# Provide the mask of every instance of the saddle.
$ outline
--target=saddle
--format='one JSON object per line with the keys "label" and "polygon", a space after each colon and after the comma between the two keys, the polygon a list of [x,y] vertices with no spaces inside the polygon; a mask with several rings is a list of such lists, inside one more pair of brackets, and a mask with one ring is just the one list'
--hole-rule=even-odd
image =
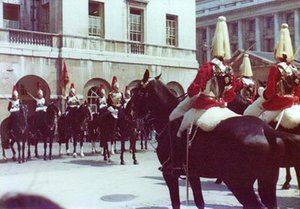
{"label": "saddle", "polygon": [[203,113],[198,119],[196,123],[198,127],[202,129],[203,131],[207,131],[207,132],[211,131],[223,120],[233,117],[242,116],[240,115],[235,113],[227,108],[217,107],[213,107],[206,110],[199,110],[204,112]]}

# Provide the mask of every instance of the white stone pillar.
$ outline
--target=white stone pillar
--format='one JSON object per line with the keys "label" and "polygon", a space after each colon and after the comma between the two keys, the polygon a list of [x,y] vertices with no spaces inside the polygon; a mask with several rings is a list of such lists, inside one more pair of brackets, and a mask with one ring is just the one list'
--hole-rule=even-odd
{"label": "white stone pillar", "polygon": [[255,20],[255,50],[257,51],[261,51],[261,47],[262,43],[261,39],[262,27],[260,27],[261,23],[261,19],[260,17],[256,17]]}
{"label": "white stone pillar", "polygon": [[[300,47],[300,36],[299,38],[300,34],[300,26],[299,28],[300,22],[299,11],[297,8],[294,12],[294,44],[295,42],[294,46],[295,50],[299,47]],[[299,58],[299,55],[298,56]]]}
{"label": "white stone pillar", "polygon": [[207,46],[207,61],[210,60],[211,60],[211,48],[212,44],[211,35],[211,28],[208,26],[206,29],[206,38],[207,42],[206,40]]}
{"label": "white stone pillar", "polygon": [[243,24],[242,20],[239,20],[238,23],[238,49],[243,49],[244,45],[243,44]]}
{"label": "white stone pillar", "polygon": [[274,43],[276,44],[278,39],[280,28],[280,24],[279,15],[280,14],[276,13],[274,15]]}
{"label": "white stone pillar", "polygon": [[0,0],[0,28],[3,28],[3,21],[4,23],[3,18],[3,2],[4,1]]}

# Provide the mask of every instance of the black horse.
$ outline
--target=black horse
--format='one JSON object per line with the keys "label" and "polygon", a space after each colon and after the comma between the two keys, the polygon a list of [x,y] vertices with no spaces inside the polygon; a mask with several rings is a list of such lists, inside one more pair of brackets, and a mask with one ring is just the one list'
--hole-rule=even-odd
{"label": "black horse", "polygon": [[[251,102],[238,93],[237,95],[233,101],[229,103],[227,107],[231,110],[237,113],[242,115],[247,107],[251,104]],[[291,179],[290,167],[293,167],[293,164],[288,164],[283,167],[286,167],[286,178],[284,184],[282,185],[282,189],[289,189],[290,187],[290,182],[292,178]],[[297,127],[293,129],[287,129],[279,125],[278,130],[283,131],[290,133],[296,134],[300,134],[300,125]],[[300,170],[298,167],[294,167],[297,178],[298,183],[298,187],[300,190]],[[269,124],[274,128],[277,126],[277,123],[273,122]],[[220,178],[217,182],[219,183],[221,182]]]}
{"label": "black horse", "polygon": [[137,121],[133,120],[133,116],[124,109],[122,107],[119,111],[119,116],[117,122],[117,130],[120,136],[121,146],[120,160],[121,160],[120,164],[123,165],[125,164],[124,158],[125,146],[125,142],[128,138],[129,139],[130,147],[132,156],[133,164],[138,164],[138,162],[136,158],[136,139],[137,141],[136,133]]}
{"label": "black horse", "polygon": [[[38,157],[38,152],[37,148],[38,142],[42,139],[44,143],[44,160],[47,160],[47,142],[49,142],[49,154],[48,156],[51,161],[53,158],[52,153],[52,149],[53,141],[57,125],[57,122],[60,112],[59,108],[53,103],[52,103],[48,106],[46,111],[42,111],[36,112],[32,115],[30,123],[30,127],[31,137],[32,142],[35,146],[35,156]],[[28,148],[28,158],[32,157],[31,156],[30,148]],[[30,147],[29,143],[28,146]]]}
{"label": "black horse", "polygon": [[58,139],[64,141],[69,141],[70,138],[73,138],[73,148],[74,146],[73,153],[73,157],[77,157],[76,146],[77,148],[77,143],[79,140],[80,144],[80,156],[84,158],[83,147],[83,139],[84,133],[86,126],[87,121],[92,119],[92,116],[90,106],[86,103],[82,104],[78,108],[68,112],[65,117],[65,118],[60,121],[59,122],[59,131],[62,127],[63,128],[65,129],[66,139]]}
{"label": "black horse", "polygon": [[[193,191],[195,203],[198,208],[203,208],[204,204],[199,177],[215,178],[220,177],[238,200],[245,208],[263,208],[263,204],[269,208],[274,208],[277,206],[276,195],[276,184],[278,179],[280,164],[289,157],[290,162],[299,163],[300,153],[299,149],[300,143],[300,136],[295,135],[283,132],[276,131],[259,119],[251,116],[243,116],[239,117],[235,117],[224,120],[211,132],[206,132],[199,130],[195,133],[189,153],[189,162],[188,167],[189,179]],[[172,150],[172,141],[175,137],[176,132],[180,123],[180,119],[169,123],[168,117],[170,113],[177,105],[178,101],[166,86],[162,82],[157,79],[149,80],[149,73],[147,70],[140,84],[134,89],[130,104],[128,104],[136,114],[142,116],[150,111],[153,117],[156,131],[160,133],[157,137],[158,144],[157,153],[160,163],[166,162],[169,157]],[[178,176],[168,172],[163,172],[163,176],[169,189],[172,205],[176,209],[180,208],[180,203],[178,181]],[[258,198],[253,189],[253,184],[257,179],[258,185],[258,191],[261,201]]]}
{"label": "black horse", "polygon": [[27,139],[28,127],[28,109],[27,105],[23,104],[21,105],[20,106],[20,110],[17,112],[11,113],[11,115],[7,118],[2,121],[0,131],[1,129],[1,143],[3,154],[3,159],[5,160],[7,159],[5,153],[5,148],[11,148],[13,155],[13,159],[15,162],[16,158],[16,152],[13,146],[15,142],[16,144],[17,142],[18,156],[18,163],[25,162],[25,147]]}
{"label": "black horse", "polygon": [[59,151],[59,155],[61,158],[63,154],[62,151],[62,145],[64,142],[66,149],[66,154],[69,155],[70,155],[69,144],[69,139],[71,138],[69,128],[66,117],[66,113],[62,114],[61,115],[58,119],[57,131],[58,135]]}

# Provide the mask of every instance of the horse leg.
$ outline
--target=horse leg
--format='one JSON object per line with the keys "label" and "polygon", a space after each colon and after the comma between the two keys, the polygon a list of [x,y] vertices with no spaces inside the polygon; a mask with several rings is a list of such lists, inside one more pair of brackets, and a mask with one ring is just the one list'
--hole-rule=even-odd
{"label": "horse leg", "polygon": [[111,139],[110,144],[110,154],[113,155],[115,154],[113,147],[114,141],[115,140]]}
{"label": "horse leg", "polygon": [[120,156],[120,160],[121,160],[120,164],[123,165],[125,165],[124,157],[125,147],[125,141],[123,138],[121,141],[121,148],[120,152],[121,150]]}
{"label": "horse leg", "polygon": [[13,161],[16,161],[16,152],[13,146],[15,141],[13,140],[15,139],[13,139],[10,144],[10,145],[12,152],[13,155],[12,158]]}
{"label": "horse leg", "polygon": [[91,140],[92,148],[92,154],[94,155],[96,153],[96,149],[95,142],[94,140]]}
{"label": "horse leg", "polygon": [[49,138],[49,160],[52,160],[53,159],[52,152],[52,150],[53,138],[51,135]]}
{"label": "horse leg", "polygon": [[107,156],[109,152],[108,147],[108,142],[106,141],[104,142],[103,143],[103,153],[104,161],[107,161]]}
{"label": "horse leg", "polygon": [[294,165],[294,167],[297,179],[298,184],[298,188],[300,192],[300,165],[299,161],[296,162],[298,163]]}
{"label": "horse leg", "polygon": [[47,154],[46,152],[47,148],[47,137],[44,137],[44,160],[47,160]]}
{"label": "horse leg", "polygon": [[76,148],[77,144],[77,136],[73,135],[73,157],[76,158],[77,156]]}
{"label": "horse leg", "polygon": [[70,155],[69,144],[69,139],[67,137],[66,144],[66,151],[68,157]]}
{"label": "horse leg", "polygon": [[62,145],[60,144],[62,144],[59,140],[59,157],[62,157]]}
{"label": "horse leg", "polygon": [[39,158],[38,149],[38,140],[36,137],[35,142],[35,157],[38,158]]}
{"label": "horse leg", "polygon": [[83,136],[80,135],[79,138],[80,136],[80,156],[83,157],[85,156],[83,150]]}
{"label": "horse leg", "polygon": [[204,209],[204,205],[205,205],[203,196],[202,191],[200,179],[199,177],[189,177],[189,181],[191,185],[192,191],[193,191],[194,201],[197,207],[197,208],[202,209]]}
{"label": "horse leg", "polygon": [[21,158],[21,144],[18,138],[17,142],[18,156],[18,163],[22,163]]}
{"label": "horse leg", "polygon": [[130,137],[130,144],[132,152],[132,157],[134,165],[137,165],[138,163],[138,162],[136,158],[136,141],[134,137]]}
{"label": "horse leg", "polygon": [[148,149],[147,142],[148,144],[148,139],[145,139],[145,150],[149,150]]}
{"label": "horse leg", "polygon": [[277,208],[276,191],[276,186],[279,175],[279,168],[268,168],[267,167],[268,171],[263,173],[258,179],[258,191],[261,199],[265,206],[270,209],[273,208]]}
{"label": "horse leg", "polygon": [[253,209],[253,208],[257,209],[261,209],[264,208],[262,204],[258,199],[254,191],[253,186],[255,180],[247,179],[238,180],[236,179],[226,179],[226,181],[225,178],[223,180],[227,186],[232,192],[237,199],[243,206],[243,208]]}
{"label": "horse leg", "polygon": [[2,146],[2,150],[3,160],[6,161],[7,161],[6,152],[5,154],[5,150]]}
{"label": "horse leg", "polygon": [[172,208],[175,209],[180,209],[180,201],[179,188],[178,177],[174,176],[169,174],[163,173],[163,176],[165,180],[168,187],[171,200]]}
{"label": "horse leg", "polygon": [[30,160],[31,158],[31,153],[30,146],[30,142],[31,138],[29,138],[27,142],[28,149],[27,150],[27,159]]}
{"label": "horse leg", "polygon": [[286,167],[286,176],[284,184],[282,185],[282,189],[286,190],[290,188],[291,175],[290,171],[290,167]]}
{"label": "horse leg", "polygon": [[[25,149],[26,141],[24,138],[22,141],[22,162],[25,162]],[[23,135],[23,137],[24,137],[24,136]]]}

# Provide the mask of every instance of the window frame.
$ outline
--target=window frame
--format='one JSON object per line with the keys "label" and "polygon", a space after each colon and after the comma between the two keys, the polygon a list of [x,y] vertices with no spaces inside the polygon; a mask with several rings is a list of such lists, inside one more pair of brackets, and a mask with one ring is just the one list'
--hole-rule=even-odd
{"label": "window frame", "polygon": [[174,46],[177,47],[178,45],[178,15],[166,14],[166,45],[170,46]]}
{"label": "window frame", "polygon": [[[88,21],[88,32],[89,36],[95,36],[104,38],[105,34],[105,6],[103,2],[93,1],[89,1]],[[94,5],[98,7],[96,10],[92,10],[92,5]],[[98,14],[96,15],[92,15],[91,12],[94,11],[98,12]]]}

